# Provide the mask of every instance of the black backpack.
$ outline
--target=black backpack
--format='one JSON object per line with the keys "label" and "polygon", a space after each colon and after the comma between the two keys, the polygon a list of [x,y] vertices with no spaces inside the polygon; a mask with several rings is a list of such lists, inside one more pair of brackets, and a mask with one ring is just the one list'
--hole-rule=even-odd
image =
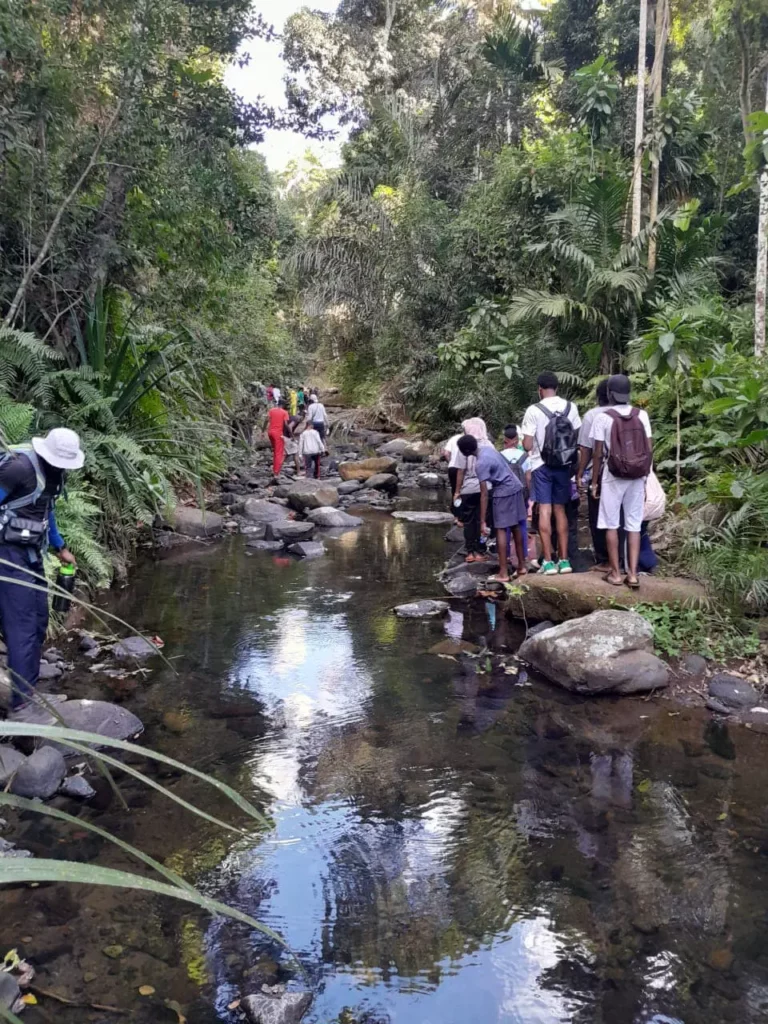
{"label": "black backpack", "polygon": [[529,498],[529,493],[526,478],[526,474],[523,469],[523,465],[527,459],[527,452],[517,452],[518,457],[515,463],[505,458],[510,469],[517,478],[523,487],[524,499],[527,505]]}
{"label": "black backpack", "polygon": [[578,435],[569,418],[572,403],[568,402],[565,409],[560,412],[553,412],[540,402],[536,407],[544,413],[548,419],[541,454],[544,464],[550,468],[555,469],[573,468],[578,460]]}

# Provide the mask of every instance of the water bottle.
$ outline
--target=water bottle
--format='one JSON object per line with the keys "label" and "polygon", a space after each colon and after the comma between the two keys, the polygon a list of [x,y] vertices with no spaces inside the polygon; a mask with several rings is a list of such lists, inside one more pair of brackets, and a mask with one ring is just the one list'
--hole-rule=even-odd
{"label": "water bottle", "polygon": [[[69,564],[64,564],[59,567],[56,579],[56,585],[59,590],[65,591],[71,595],[74,591],[76,580],[76,567]],[[53,599],[53,610],[58,613],[64,615],[68,612],[71,606],[71,599],[63,593],[56,592]]]}

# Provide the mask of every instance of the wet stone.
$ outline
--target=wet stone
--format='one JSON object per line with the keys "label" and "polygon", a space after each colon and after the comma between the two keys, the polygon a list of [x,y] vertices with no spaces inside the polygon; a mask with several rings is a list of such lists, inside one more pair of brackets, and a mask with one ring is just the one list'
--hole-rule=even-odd
{"label": "wet stone", "polygon": [[249,550],[263,551],[268,552],[275,552],[283,549],[283,542],[278,540],[255,539],[247,541],[247,546]]}
{"label": "wet stone", "polygon": [[130,660],[135,659],[142,660],[154,656],[158,654],[158,649],[148,640],[140,636],[132,636],[124,639],[115,645],[112,652],[114,657],[119,660]]}
{"label": "wet stone", "polygon": [[759,703],[760,696],[751,684],[738,677],[720,673],[713,677],[709,685],[709,695],[713,701],[729,710],[750,709]]}
{"label": "wet stone", "polygon": [[460,597],[464,597],[475,594],[478,588],[478,578],[464,571],[443,583],[445,588],[452,596]]}
{"label": "wet stone", "polygon": [[340,483],[337,487],[338,493],[341,495],[350,495],[362,489],[363,483],[358,480],[348,480]]}
{"label": "wet stone", "polygon": [[26,759],[24,755],[13,747],[3,743],[0,747],[0,786],[4,786],[12,775],[19,769]]}
{"label": "wet stone", "polygon": [[393,513],[394,518],[414,523],[433,525],[446,525],[454,523],[454,515],[448,512],[430,512],[408,511],[400,511]]}
{"label": "wet stone", "polygon": [[66,773],[66,766],[63,755],[51,746],[46,745],[39,748],[30,755],[19,768],[11,784],[11,791],[16,795],[28,798],[48,799],[57,791]]}
{"label": "wet stone", "polygon": [[308,560],[319,558],[324,556],[326,552],[324,545],[320,542],[314,541],[306,541],[292,544],[288,548],[289,552],[303,559]]}
{"label": "wet stone", "polygon": [[535,636],[549,629],[554,627],[555,623],[548,621],[544,621],[531,626],[528,630],[527,636],[530,637]]}
{"label": "wet stone", "polygon": [[96,790],[89,784],[85,778],[76,775],[66,779],[62,783],[59,792],[64,795],[73,799],[86,800],[92,799],[96,794]]}
{"label": "wet stone", "polygon": [[312,996],[310,992],[290,992],[280,985],[271,987],[263,986],[261,993],[245,997],[240,1004],[250,1024],[299,1024],[310,1007]]}
{"label": "wet stone", "polygon": [[307,519],[317,526],[325,528],[349,528],[363,526],[364,520],[360,518],[350,515],[341,510],[333,508],[318,508],[307,513]]}
{"label": "wet stone", "polygon": [[416,602],[399,605],[394,610],[397,616],[403,618],[431,618],[443,616],[449,611],[449,606],[447,602],[431,600],[422,600]]}
{"label": "wet stone", "polygon": [[398,478],[395,474],[379,473],[370,476],[364,483],[365,488],[381,491],[392,494],[398,489]]}
{"label": "wet stone", "polygon": [[59,678],[63,675],[63,670],[59,664],[55,664],[47,661],[40,662],[39,677],[40,681],[53,681]]}
{"label": "wet stone", "polygon": [[690,675],[701,675],[706,671],[707,665],[706,659],[699,655],[695,654],[689,654],[683,660],[680,667],[683,672]]}

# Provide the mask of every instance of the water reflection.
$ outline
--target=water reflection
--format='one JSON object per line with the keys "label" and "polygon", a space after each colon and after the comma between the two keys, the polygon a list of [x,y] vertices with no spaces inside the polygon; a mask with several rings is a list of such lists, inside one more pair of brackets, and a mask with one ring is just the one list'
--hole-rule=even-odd
{"label": "water reflection", "polygon": [[[436,594],[432,576],[446,555],[441,531],[373,516],[366,528],[330,539],[326,560],[275,568],[267,557],[246,557],[236,541],[213,561],[166,565],[146,574],[122,611],[137,620],[136,607],[154,608],[151,625],[185,661],[179,682],[160,672],[146,692],[148,709],[181,697],[199,717],[197,731],[166,748],[179,755],[203,747],[219,752],[221,772],[248,791],[268,794],[274,829],[269,836],[235,844],[204,878],[206,890],[247,910],[283,934],[310,971],[318,993],[309,1021],[330,1023],[346,1006],[398,1024],[485,1022],[715,1024],[728,1019],[763,1020],[768,1009],[768,824],[762,800],[766,738],[714,727],[694,711],[670,718],[665,704],[582,702],[524,682],[519,671],[487,671],[476,659],[425,654],[441,638],[466,639],[491,652],[511,648],[520,634],[493,609],[456,605],[444,623],[401,622],[390,611],[395,603]],[[263,940],[219,920],[207,935],[220,1018],[248,980],[247,970],[265,956],[287,961]],[[264,735],[237,731],[238,747],[223,746],[213,715],[263,707],[271,722]]]}

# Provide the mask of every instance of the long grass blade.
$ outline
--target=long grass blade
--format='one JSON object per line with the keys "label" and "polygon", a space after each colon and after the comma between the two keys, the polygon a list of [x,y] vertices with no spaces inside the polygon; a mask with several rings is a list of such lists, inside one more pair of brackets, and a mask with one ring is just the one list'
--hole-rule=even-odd
{"label": "long grass blade", "polygon": [[19,1017],[10,1010],[0,1004],[0,1018],[13,1024],[24,1024]]}
{"label": "long grass blade", "polygon": [[6,793],[0,793],[0,806],[9,806],[21,811],[28,811],[64,821],[77,827],[92,832],[119,847],[132,856],[140,860],[167,879],[170,883],[192,892],[196,891],[193,886],[176,873],[140,850],[109,832],[84,819],[78,818],[63,811],[35,800],[31,800]]}
{"label": "long grass blade", "polygon": [[[105,629],[111,632],[106,619],[111,619],[117,622],[133,634],[151,643],[150,639],[130,624],[117,616],[92,604],[61,588],[54,584],[49,584],[45,577],[31,570],[24,569],[5,559],[0,558],[0,565],[6,565],[18,570],[20,568],[35,580],[42,581],[37,584],[5,576],[0,576],[0,581],[60,595],[88,610],[103,625]],[[157,654],[177,676],[177,671],[164,654],[157,648]],[[111,634],[117,638],[115,633]]]}
{"label": "long grass blade", "polygon": [[190,903],[213,914],[229,917],[265,934],[285,948],[287,944],[278,934],[252,917],[236,909],[192,891],[131,873],[90,864],[42,859],[30,859],[11,858],[0,861],[0,885],[31,883],[71,883],[133,889],[167,896]]}
{"label": "long grass blade", "polygon": [[[157,752],[129,742],[114,739],[85,731],[67,728],[6,721],[0,723],[0,735],[33,737],[60,742],[84,752],[90,756],[100,757],[124,771],[135,774],[169,795],[178,802],[191,806],[141,774],[130,770],[130,766],[104,755],[102,751],[96,752],[88,747],[81,747],[80,743],[93,744],[123,750],[149,760],[156,760],[177,770],[198,778],[216,788],[244,812],[264,826],[271,827],[269,820],[252,804],[231,787],[213,777]],[[227,828],[233,829],[224,823],[211,819]]]}

